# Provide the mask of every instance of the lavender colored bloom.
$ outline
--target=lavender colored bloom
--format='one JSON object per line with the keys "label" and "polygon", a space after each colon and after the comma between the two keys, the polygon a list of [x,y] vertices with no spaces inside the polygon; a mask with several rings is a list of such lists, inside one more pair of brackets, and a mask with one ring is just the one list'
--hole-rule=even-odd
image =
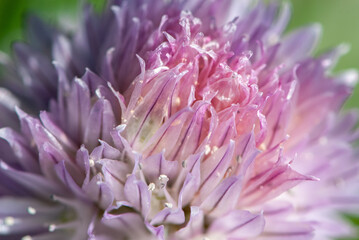
{"label": "lavender colored bloom", "polygon": [[289,5],[276,2],[255,4],[246,0],[234,1],[138,0],[134,1],[112,0],[100,15],[92,12],[91,7],[85,7],[82,26],[77,32],[68,34],[47,25],[36,18],[29,19],[28,42],[14,45],[15,59],[4,63],[7,71],[0,93],[0,126],[0,239],[44,240],[69,239],[75,240],[90,239],[102,240],[129,239],[256,239],[267,240],[322,239],[353,234],[353,230],[339,218],[339,211],[355,211],[359,204],[357,151],[351,144],[358,139],[358,133],[354,128],[358,118],[356,112],[338,113],[358,76],[353,69],[334,76],[330,72],[338,59],[346,50],[346,46],[340,46],[316,58],[311,56],[320,34],[320,26],[313,25],[282,35],[290,16]]}

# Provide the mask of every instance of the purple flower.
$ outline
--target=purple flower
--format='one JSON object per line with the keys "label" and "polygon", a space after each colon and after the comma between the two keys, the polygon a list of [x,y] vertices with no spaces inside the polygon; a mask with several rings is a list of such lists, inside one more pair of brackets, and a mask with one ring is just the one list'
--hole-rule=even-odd
{"label": "purple flower", "polygon": [[91,7],[85,7],[82,27],[77,32],[68,34],[47,25],[34,17],[29,19],[28,42],[15,44],[15,61],[5,63],[7,71],[1,90],[0,143],[0,239],[42,240],[46,239],[101,240],[124,239],[276,239],[325,239],[352,233],[352,229],[336,215],[341,211],[354,211],[358,206],[358,163],[352,143],[359,138],[354,128],[358,118],[356,112],[338,113],[357,78],[357,72],[350,70],[334,76],[329,72],[346,47],[340,46],[316,58],[310,57],[320,34],[320,26],[314,25],[283,35],[290,14],[288,5],[275,2],[254,4],[249,1],[179,1],[112,0],[100,16],[92,12]]}

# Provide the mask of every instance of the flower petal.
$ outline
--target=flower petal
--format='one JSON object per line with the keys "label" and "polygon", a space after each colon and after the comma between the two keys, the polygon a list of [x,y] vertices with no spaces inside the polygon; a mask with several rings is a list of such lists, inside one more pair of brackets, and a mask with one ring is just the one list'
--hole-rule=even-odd
{"label": "flower petal", "polygon": [[215,221],[210,225],[209,232],[212,233],[218,232],[223,234],[227,238],[249,238],[258,236],[263,231],[265,223],[264,218],[262,214],[253,214],[247,211],[237,210],[231,212],[225,216],[220,218],[215,219]]}

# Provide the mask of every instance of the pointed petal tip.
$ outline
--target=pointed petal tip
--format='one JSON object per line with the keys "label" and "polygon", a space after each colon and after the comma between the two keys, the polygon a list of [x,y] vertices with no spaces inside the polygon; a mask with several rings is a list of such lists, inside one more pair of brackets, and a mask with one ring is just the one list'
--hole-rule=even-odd
{"label": "pointed petal tip", "polygon": [[308,28],[311,29],[312,32],[319,36],[322,32],[323,29],[322,24],[318,23],[313,23],[309,25]]}
{"label": "pointed petal tip", "polygon": [[19,119],[22,119],[28,116],[28,114],[22,110],[19,106],[15,106],[14,108],[17,115]]}
{"label": "pointed petal tip", "polygon": [[336,48],[338,52],[340,55],[344,55],[348,53],[349,52],[351,48],[351,44],[349,43],[344,43],[346,42],[339,44]]}
{"label": "pointed petal tip", "polygon": [[1,161],[0,162],[0,169],[4,170],[8,170],[9,168],[9,167],[5,162]]}
{"label": "pointed petal tip", "polygon": [[359,76],[359,71],[355,69],[349,69],[340,73],[337,77],[337,78],[341,84],[342,83],[351,88],[355,87],[357,85]]}
{"label": "pointed petal tip", "polygon": [[116,132],[117,130],[119,134],[120,133],[125,129],[127,125],[125,124],[121,124],[119,125],[115,128],[116,130]]}

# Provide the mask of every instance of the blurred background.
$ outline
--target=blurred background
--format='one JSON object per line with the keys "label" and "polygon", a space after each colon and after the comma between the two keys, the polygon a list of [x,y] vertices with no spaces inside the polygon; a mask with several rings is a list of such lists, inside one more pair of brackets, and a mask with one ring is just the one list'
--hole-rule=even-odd
{"label": "blurred background", "polygon": [[[343,56],[336,68],[335,72],[352,68],[359,69],[359,0],[286,0],[292,3],[292,18],[287,31],[315,22],[320,23],[323,28],[323,34],[321,40],[315,54],[323,52],[341,43],[346,43],[351,46],[351,50],[347,55]],[[78,13],[84,0],[0,0],[0,51],[11,53],[11,43],[15,40],[21,40],[23,37],[23,28],[26,14],[35,13],[50,22],[56,25],[60,24],[69,28],[77,28],[73,24],[78,17]],[[356,86],[354,93],[345,104],[345,108],[359,108],[359,86]],[[352,224],[359,226],[359,218],[355,216],[346,216]],[[89,0],[99,7],[104,3],[104,0]]]}

